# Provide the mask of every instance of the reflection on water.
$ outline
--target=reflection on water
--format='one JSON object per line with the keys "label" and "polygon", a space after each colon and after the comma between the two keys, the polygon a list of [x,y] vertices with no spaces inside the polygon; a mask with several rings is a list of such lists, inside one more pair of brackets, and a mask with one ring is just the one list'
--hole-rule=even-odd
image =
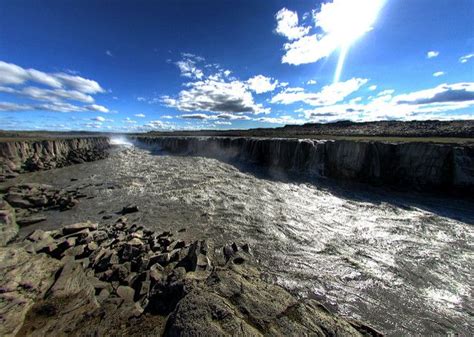
{"label": "reflection on water", "polygon": [[77,208],[68,212],[51,212],[47,223],[23,229],[24,233],[38,227],[51,228],[62,224],[89,219],[100,221],[104,214],[112,214],[128,203],[137,203],[142,211],[130,218],[158,230],[188,228],[187,235],[194,237],[213,238],[216,242],[227,241],[249,242],[260,262],[265,275],[300,295],[316,297],[341,314],[366,321],[390,335],[459,333],[467,336],[472,329],[472,315],[474,311],[470,281],[473,274],[474,251],[473,206],[470,202],[396,194],[375,190],[367,191],[362,188],[311,184],[280,179],[267,179],[257,172],[246,171],[213,159],[196,157],[160,156],[130,147],[106,160],[51,171],[23,175],[20,180],[50,183],[54,185],[79,187],[94,199],[83,199]]}

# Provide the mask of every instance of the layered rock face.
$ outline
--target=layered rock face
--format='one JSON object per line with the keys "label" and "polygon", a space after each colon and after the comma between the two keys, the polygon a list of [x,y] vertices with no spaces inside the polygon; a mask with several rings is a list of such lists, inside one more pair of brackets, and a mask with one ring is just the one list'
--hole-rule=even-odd
{"label": "layered rock face", "polygon": [[0,142],[0,179],[4,179],[16,175],[17,173],[49,169],[105,158],[109,147],[109,140],[105,137],[90,137],[86,138],[72,138],[37,140],[24,140]]}
{"label": "layered rock face", "polygon": [[249,162],[265,166],[278,168],[288,172],[293,171],[316,177],[324,177],[380,185],[395,186],[401,188],[428,191],[438,191],[457,194],[470,195],[474,192],[474,147],[467,145],[437,144],[431,143],[397,143],[358,141],[333,141],[285,139],[240,138],[202,137],[135,137],[139,143],[174,153],[207,156]]}
{"label": "layered rock face", "polygon": [[331,313],[315,300],[297,300],[282,288],[264,282],[254,264],[249,245],[230,244],[218,249],[209,241],[188,241],[177,239],[170,231],[159,234],[129,223],[122,217],[114,225],[102,226],[92,223],[79,223],[48,232],[36,230],[23,242],[0,248],[0,336],[26,335],[31,336],[124,336],[222,336],[226,335],[255,336],[381,336],[379,332],[357,321],[345,320]]}

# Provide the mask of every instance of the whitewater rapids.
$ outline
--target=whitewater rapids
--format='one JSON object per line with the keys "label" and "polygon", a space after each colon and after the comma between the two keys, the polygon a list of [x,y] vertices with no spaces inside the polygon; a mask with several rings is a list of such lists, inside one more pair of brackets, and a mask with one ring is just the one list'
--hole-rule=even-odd
{"label": "whitewater rapids", "polygon": [[23,235],[37,228],[54,228],[65,224],[86,220],[105,222],[102,217],[108,214],[113,215],[127,204],[137,204],[141,211],[128,217],[132,221],[146,225],[155,230],[176,230],[185,227],[190,237],[210,238],[217,242],[249,242],[265,276],[301,296],[312,296],[342,315],[364,320],[388,335],[442,335],[451,334],[469,335],[474,329],[472,320],[474,309],[471,284],[474,264],[474,208],[472,202],[390,192],[362,186],[336,184],[326,181],[315,184],[285,176],[281,172],[262,170],[248,166],[232,165],[214,159],[154,153],[125,144],[127,148],[112,154],[108,159],[59,169],[22,175],[15,182],[41,182],[65,188],[77,187],[92,198],[82,200],[76,208],[67,212],[48,212],[48,222],[21,229]]}

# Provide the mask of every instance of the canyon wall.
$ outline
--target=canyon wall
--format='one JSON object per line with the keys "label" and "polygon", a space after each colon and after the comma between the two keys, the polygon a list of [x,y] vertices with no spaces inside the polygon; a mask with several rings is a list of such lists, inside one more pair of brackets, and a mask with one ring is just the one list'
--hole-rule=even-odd
{"label": "canyon wall", "polygon": [[396,143],[365,141],[287,139],[211,137],[135,137],[135,141],[141,144],[158,148],[173,153],[204,156],[248,162],[268,167],[278,168],[288,172],[296,172],[310,176],[396,187],[402,189],[473,195],[474,189],[474,147],[467,145],[437,144],[431,143]]}
{"label": "canyon wall", "polygon": [[109,147],[109,139],[106,137],[86,137],[84,138],[66,138],[35,140],[24,140],[0,141],[0,181],[8,177],[12,177],[19,173],[32,171],[43,170],[105,158]]}

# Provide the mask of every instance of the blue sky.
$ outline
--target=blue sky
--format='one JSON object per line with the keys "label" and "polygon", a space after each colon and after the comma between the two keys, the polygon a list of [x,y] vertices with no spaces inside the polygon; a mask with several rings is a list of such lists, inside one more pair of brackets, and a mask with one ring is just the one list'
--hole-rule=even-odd
{"label": "blue sky", "polygon": [[[470,0],[356,0],[296,1],[247,0],[231,1],[170,0],[166,1],[22,1],[0,0],[0,129],[53,130],[136,131],[188,129],[270,127],[311,122],[328,122],[348,119],[356,121],[395,119],[474,119],[474,2]],[[338,63],[341,70],[337,76]]]}

